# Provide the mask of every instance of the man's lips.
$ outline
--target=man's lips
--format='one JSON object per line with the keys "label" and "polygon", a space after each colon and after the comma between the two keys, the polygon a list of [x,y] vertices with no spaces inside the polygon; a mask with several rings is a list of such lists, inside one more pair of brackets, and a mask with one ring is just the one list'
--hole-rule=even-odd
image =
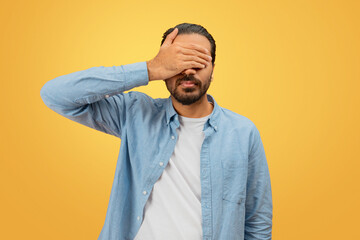
{"label": "man's lips", "polygon": [[192,81],[183,81],[179,84],[182,86],[187,87],[192,87],[196,85],[196,83]]}

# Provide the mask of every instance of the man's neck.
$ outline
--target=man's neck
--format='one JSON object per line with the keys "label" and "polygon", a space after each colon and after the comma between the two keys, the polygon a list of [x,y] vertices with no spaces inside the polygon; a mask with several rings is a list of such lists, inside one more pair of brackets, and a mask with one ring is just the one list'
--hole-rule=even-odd
{"label": "man's neck", "polygon": [[190,118],[199,118],[207,116],[211,114],[213,110],[214,105],[210,103],[207,98],[207,94],[206,93],[203,97],[196,102],[192,104],[188,105],[184,105],[180,103],[175,99],[171,96],[172,103],[175,110],[179,115]]}

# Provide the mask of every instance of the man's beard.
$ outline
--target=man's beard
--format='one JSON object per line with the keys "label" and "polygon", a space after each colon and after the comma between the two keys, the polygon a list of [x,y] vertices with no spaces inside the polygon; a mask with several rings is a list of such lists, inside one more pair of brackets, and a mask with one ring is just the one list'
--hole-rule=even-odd
{"label": "man's beard", "polygon": [[[184,105],[189,105],[194,103],[201,99],[206,93],[210,85],[211,80],[211,76],[203,85],[200,80],[196,78],[192,75],[185,75],[184,77],[177,79],[175,85],[174,89],[170,89],[168,85],[169,84],[166,84],[167,88],[173,97],[180,103]],[[179,89],[178,89],[183,81],[192,81],[194,84],[194,86],[185,88],[182,90],[186,93],[191,93],[197,91],[197,88],[199,88],[199,92],[196,94],[182,94]]]}

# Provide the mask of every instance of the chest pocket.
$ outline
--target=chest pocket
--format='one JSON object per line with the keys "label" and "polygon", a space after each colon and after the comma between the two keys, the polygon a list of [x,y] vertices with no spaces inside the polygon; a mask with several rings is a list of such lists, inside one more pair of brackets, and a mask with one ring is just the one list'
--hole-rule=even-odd
{"label": "chest pocket", "polygon": [[247,161],[248,161],[246,157],[237,157],[239,158],[227,159],[223,159],[222,163],[223,183],[223,199],[234,203],[241,204],[245,200],[246,194],[247,170]]}

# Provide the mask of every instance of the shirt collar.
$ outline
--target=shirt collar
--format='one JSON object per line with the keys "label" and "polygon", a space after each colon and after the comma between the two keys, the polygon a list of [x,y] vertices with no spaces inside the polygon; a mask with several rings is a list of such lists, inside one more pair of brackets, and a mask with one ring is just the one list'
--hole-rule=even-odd
{"label": "shirt collar", "polygon": [[[208,121],[211,127],[216,131],[218,130],[218,124],[220,116],[220,111],[221,111],[220,107],[216,102],[214,98],[209,94],[207,94],[207,97],[208,101],[213,103],[214,107],[212,112],[210,116],[209,117]],[[166,122],[168,126],[172,120],[173,122],[175,118],[177,121],[178,119],[178,115],[174,108],[172,103],[171,96],[167,99],[166,104]]]}

